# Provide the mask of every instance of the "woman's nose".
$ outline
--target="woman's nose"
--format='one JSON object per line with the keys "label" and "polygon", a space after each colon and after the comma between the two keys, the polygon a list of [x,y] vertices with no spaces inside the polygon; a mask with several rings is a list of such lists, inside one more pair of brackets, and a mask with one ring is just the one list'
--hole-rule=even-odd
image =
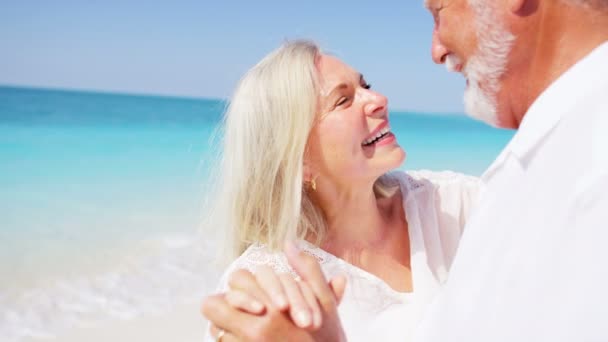
{"label": "woman's nose", "polygon": [[388,104],[388,100],[386,96],[377,92],[366,90],[366,95],[368,98],[364,107],[364,111],[367,116],[382,115],[386,112],[386,109]]}

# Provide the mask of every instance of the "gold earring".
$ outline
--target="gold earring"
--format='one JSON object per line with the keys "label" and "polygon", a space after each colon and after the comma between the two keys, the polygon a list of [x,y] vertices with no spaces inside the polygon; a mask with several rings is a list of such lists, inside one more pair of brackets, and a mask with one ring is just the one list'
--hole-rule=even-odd
{"label": "gold earring", "polygon": [[312,191],[317,191],[317,178],[320,176],[316,175],[318,176],[314,176],[309,182],[308,180],[308,184],[310,184],[310,189],[311,187]]}
{"label": "gold earring", "polygon": [[319,175],[315,175],[317,176],[314,176],[312,180],[310,182],[310,187],[311,187],[313,191],[317,191],[317,178],[319,178]]}

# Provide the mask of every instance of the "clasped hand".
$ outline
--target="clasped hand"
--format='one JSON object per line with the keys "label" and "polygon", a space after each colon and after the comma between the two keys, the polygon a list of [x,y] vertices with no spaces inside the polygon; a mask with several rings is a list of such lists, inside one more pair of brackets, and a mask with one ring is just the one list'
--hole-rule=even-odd
{"label": "clasped hand", "polygon": [[344,277],[337,277],[327,282],[318,263],[312,256],[301,252],[291,243],[286,243],[285,252],[289,263],[299,276],[295,278],[289,274],[278,274],[268,267],[260,267],[255,274],[245,270],[238,270],[231,275],[228,282],[229,288],[227,292],[214,295],[205,298],[202,305],[202,313],[211,323],[211,334],[216,337],[221,333],[221,342],[242,341],[347,341],[338,316],[337,307],[340,302],[347,282]]}

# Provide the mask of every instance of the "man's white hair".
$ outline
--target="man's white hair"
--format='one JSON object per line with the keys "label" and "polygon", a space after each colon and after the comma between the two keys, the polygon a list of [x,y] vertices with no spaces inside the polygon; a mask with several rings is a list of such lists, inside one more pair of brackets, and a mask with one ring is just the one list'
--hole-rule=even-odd
{"label": "man's white hair", "polygon": [[595,9],[602,10],[608,10],[608,0],[561,0],[561,1],[577,6],[583,6]]}
{"label": "man's white hair", "polygon": [[[572,5],[579,6],[583,6],[592,8],[608,10],[608,0],[559,0]],[[469,4],[474,6],[484,2],[488,3],[488,0],[469,0]],[[427,4],[429,0],[425,0],[425,4]]]}
{"label": "man's white hair", "polygon": [[500,88],[500,79],[506,70],[507,59],[515,38],[504,26],[501,22],[496,20],[496,5],[493,1],[483,0],[469,0],[469,4],[475,13],[475,22],[478,41],[477,51],[471,56],[465,65],[463,71],[469,82],[464,97],[465,110],[470,116],[495,126],[499,125],[497,105],[497,98]]}

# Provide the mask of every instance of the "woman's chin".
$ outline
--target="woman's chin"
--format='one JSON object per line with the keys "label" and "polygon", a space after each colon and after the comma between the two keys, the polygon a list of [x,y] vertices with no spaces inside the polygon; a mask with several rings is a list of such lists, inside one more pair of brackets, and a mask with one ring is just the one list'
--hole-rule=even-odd
{"label": "woman's chin", "polygon": [[376,156],[378,157],[377,161],[382,163],[381,164],[380,170],[382,170],[381,175],[399,168],[404,162],[406,158],[406,153],[398,144],[395,148],[385,154],[381,156]]}

